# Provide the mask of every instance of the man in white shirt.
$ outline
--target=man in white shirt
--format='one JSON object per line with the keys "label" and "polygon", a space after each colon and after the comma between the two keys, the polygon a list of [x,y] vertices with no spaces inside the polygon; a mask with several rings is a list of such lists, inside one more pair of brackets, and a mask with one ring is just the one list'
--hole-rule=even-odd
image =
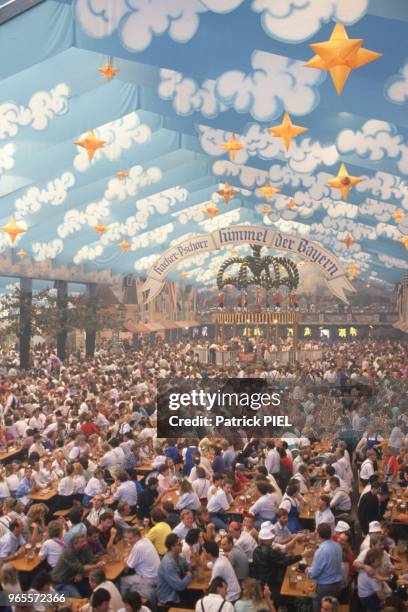
{"label": "man in white shirt", "polygon": [[179,524],[173,529],[173,533],[174,533],[178,536],[180,540],[184,540],[189,530],[195,527],[194,516],[192,511],[188,509],[183,509],[180,514],[180,518],[181,520]]}
{"label": "man in white shirt", "polygon": [[155,546],[148,539],[143,537],[139,528],[134,527],[127,530],[125,534],[125,538],[128,543],[132,545],[131,551],[126,560],[127,569],[135,571],[133,575],[126,576],[121,579],[121,591],[123,595],[129,590],[136,590],[141,596],[150,600],[153,598],[157,581],[160,559]]}
{"label": "man in white shirt", "polygon": [[221,487],[217,489],[216,493],[210,497],[207,505],[207,509],[210,514],[210,519],[217,529],[222,529],[227,530],[227,526],[223,517],[224,513],[228,511],[233,501],[232,493],[233,483],[230,481],[225,481]]}
{"label": "man in white shirt", "polygon": [[330,478],[329,482],[330,484],[331,495],[330,508],[334,514],[349,513],[351,509],[351,500],[348,492],[340,487],[340,483],[338,478],[334,476]]}
{"label": "man in white shirt", "polygon": [[374,450],[371,449],[367,451],[367,458],[363,462],[361,466],[359,476],[361,480],[364,484],[367,484],[370,478],[375,472],[374,466],[374,462],[376,459],[376,454]]}
{"label": "man in white shirt", "polygon": [[116,612],[119,610],[124,608],[125,606],[120,593],[116,586],[111,581],[106,579],[106,576],[104,570],[100,568],[92,569],[89,575],[89,583],[93,591],[94,592],[101,588],[105,589],[110,593],[111,597],[109,604],[110,609]]}
{"label": "man in white shirt", "polygon": [[212,580],[209,586],[207,595],[198,601],[195,608],[196,612],[218,612],[222,609],[223,612],[234,612],[234,606],[229,602],[225,600],[227,593],[227,583],[222,577],[218,576]]}
{"label": "man in white shirt", "polygon": [[252,561],[253,551],[257,546],[257,542],[254,538],[249,532],[242,530],[242,524],[234,521],[229,524],[228,532],[234,537],[235,545],[240,547],[246,555],[250,564]]}
{"label": "man in white shirt", "polygon": [[325,523],[329,524],[333,532],[335,524],[335,518],[330,508],[330,497],[325,495],[321,495],[319,499],[318,505],[318,509],[315,514],[315,523],[316,529],[320,523]]}
{"label": "man in white shirt", "polygon": [[8,526],[8,530],[0,539],[0,564],[13,560],[24,550],[25,541],[22,536],[23,528],[23,523],[19,520],[12,520]]}
{"label": "man in white shirt", "polygon": [[270,474],[272,474],[275,478],[279,476],[280,468],[280,456],[275,446],[274,441],[270,440],[266,442],[268,450],[265,460],[265,466]]}
{"label": "man in white shirt", "polygon": [[228,558],[224,556],[220,556],[218,544],[212,541],[206,541],[203,546],[207,559],[212,565],[212,569],[211,580],[217,577],[223,578],[227,584],[227,590],[226,599],[230,602],[238,601],[241,591],[239,583],[233,568]]}
{"label": "man in white shirt", "polygon": [[136,510],[138,498],[135,482],[129,480],[128,476],[126,472],[120,472],[117,477],[118,486],[113,496],[114,500],[123,501],[127,501],[130,507],[131,514]]}

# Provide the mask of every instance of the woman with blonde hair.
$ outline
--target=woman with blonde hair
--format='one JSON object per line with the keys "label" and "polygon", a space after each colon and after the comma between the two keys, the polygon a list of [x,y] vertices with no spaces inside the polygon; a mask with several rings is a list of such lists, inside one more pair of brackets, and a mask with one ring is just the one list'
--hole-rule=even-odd
{"label": "woman with blonde hair", "polygon": [[241,598],[234,604],[235,612],[256,612],[262,610],[268,610],[271,612],[275,612],[275,608],[271,597],[271,593],[269,587],[265,586],[263,592],[259,581],[253,578],[245,578],[241,584],[242,591],[241,592]]}
{"label": "woman with blonde hair", "polygon": [[4,563],[0,568],[0,584],[4,592],[11,593],[21,593],[22,589],[19,581],[18,572],[12,563]]}
{"label": "woman with blonde hair", "polygon": [[84,470],[82,466],[78,461],[73,464],[73,474],[72,474],[74,489],[74,498],[81,502],[83,497],[86,486],[86,480],[84,476]]}
{"label": "woman with blonde hair", "polygon": [[46,505],[41,503],[33,504],[29,509],[27,513],[28,529],[28,534],[27,532],[28,539],[33,546],[42,541],[42,537],[46,530],[45,520],[48,513],[48,509]]}
{"label": "woman with blonde hair", "polygon": [[338,601],[335,597],[331,596],[326,596],[322,598],[321,603],[321,612],[338,612],[340,607]]}

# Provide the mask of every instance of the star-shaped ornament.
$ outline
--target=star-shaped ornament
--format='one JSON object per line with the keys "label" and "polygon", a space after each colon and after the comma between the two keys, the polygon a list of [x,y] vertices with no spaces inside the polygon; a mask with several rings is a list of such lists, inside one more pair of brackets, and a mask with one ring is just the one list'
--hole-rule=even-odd
{"label": "star-shaped ornament", "polygon": [[295,199],[290,199],[287,204],[287,207],[290,209],[295,209],[297,206],[295,201],[293,200]]}
{"label": "star-shaped ornament", "polygon": [[20,249],[17,253],[18,257],[22,258],[25,257],[26,253],[23,249]]}
{"label": "star-shaped ornament", "polygon": [[204,210],[203,208],[203,212],[205,212],[210,219],[214,218],[219,213],[219,209],[218,208],[214,202],[210,202],[210,203]]}
{"label": "star-shaped ornament", "polygon": [[405,247],[407,251],[408,249],[408,235],[404,236],[404,237],[400,239],[400,241]]}
{"label": "star-shaped ornament", "polygon": [[289,114],[285,112],[282,123],[280,125],[268,128],[267,129],[273,134],[283,140],[286,149],[288,152],[292,139],[308,130],[308,128],[300,126],[293,124]]}
{"label": "star-shaped ornament", "polygon": [[96,152],[97,151],[102,148],[106,145],[106,141],[96,138],[95,132],[93,130],[89,130],[83,139],[75,141],[74,140],[74,144],[83,148],[87,151],[88,158],[91,162]]}
{"label": "star-shaped ornament", "polygon": [[108,62],[102,67],[97,68],[98,72],[99,72],[109,81],[113,79],[116,75],[119,71],[120,70],[114,67],[110,64],[112,63]]}
{"label": "star-shaped ornament", "polygon": [[392,215],[396,223],[400,223],[404,218],[405,217],[405,213],[400,209],[396,209]]}
{"label": "star-shaped ornament", "polygon": [[124,240],[119,244],[120,250],[121,248],[122,253],[124,253],[130,248],[130,244],[126,241]]}
{"label": "star-shaped ornament", "polygon": [[217,194],[223,197],[225,203],[228,204],[230,200],[234,198],[238,193],[239,192],[235,190],[226,182],[223,187],[223,188],[217,191]]}
{"label": "star-shaped ornament", "polygon": [[362,48],[363,39],[349,39],[345,27],[341,24],[336,24],[329,40],[324,42],[311,44],[310,47],[317,54],[304,65],[307,67],[328,71],[330,74],[338,95],[340,96],[351,71],[380,58],[382,54]]}
{"label": "star-shaped ornament", "polygon": [[327,184],[332,187],[340,190],[342,195],[343,200],[348,201],[349,191],[351,187],[363,181],[363,178],[359,177],[352,176],[348,174],[346,167],[343,162],[340,167],[339,171],[336,177],[328,181]]}
{"label": "star-shaped ornament", "polygon": [[344,244],[348,250],[354,243],[354,241],[350,234],[349,234],[343,239],[339,241]]}
{"label": "star-shaped ornament", "polygon": [[228,140],[227,142],[221,144],[221,146],[224,150],[228,152],[231,160],[235,161],[236,157],[236,153],[242,149],[243,149],[244,145],[238,141],[235,134],[232,134]]}
{"label": "star-shaped ornament", "polygon": [[103,237],[102,236],[109,228],[109,227],[102,224],[99,224],[94,227],[94,228],[97,232],[99,235],[99,237]]}
{"label": "star-shaped ornament", "polygon": [[270,182],[257,190],[259,194],[263,195],[268,203],[270,202],[274,194],[279,193],[281,189],[274,187]]}
{"label": "star-shaped ornament", "polygon": [[15,218],[13,217],[9,223],[5,226],[0,229],[9,236],[12,245],[13,244],[14,244],[18,236],[26,232],[26,230],[19,226],[16,222]]}
{"label": "star-shaped ornament", "polygon": [[120,180],[124,182],[128,175],[128,173],[124,171],[120,171],[116,173],[116,174],[119,179]]}

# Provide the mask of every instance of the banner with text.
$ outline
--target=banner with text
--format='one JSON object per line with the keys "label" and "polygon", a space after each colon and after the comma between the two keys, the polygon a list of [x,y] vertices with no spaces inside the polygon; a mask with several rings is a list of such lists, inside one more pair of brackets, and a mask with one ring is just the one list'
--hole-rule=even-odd
{"label": "banner with text", "polygon": [[342,301],[348,304],[348,300],[344,291],[356,291],[348,280],[345,270],[338,258],[334,256],[317,243],[306,238],[285,233],[275,229],[253,226],[232,226],[232,227],[217,229],[210,233],[187,239],[165,251],[151,268],[148,273],[146,281],[142,288],[148,302],[155,298],[163,288],[167,274],[182,261],[187,258],[201,253],[218,250],[231,244],[244,243],[259,245],[297,255],[319,267],[331,292]]}

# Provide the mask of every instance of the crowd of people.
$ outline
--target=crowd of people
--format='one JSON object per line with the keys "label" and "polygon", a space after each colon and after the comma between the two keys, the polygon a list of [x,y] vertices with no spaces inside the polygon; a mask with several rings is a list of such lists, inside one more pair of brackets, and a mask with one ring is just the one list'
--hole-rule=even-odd
{"label": "crowd of people", "polygon": [[[119,610],[129,612],[180,607],[205,612],[241,612],[303,609],[309,602],[315,611],[336,612],[351,601],[362,610],[394,612],[404,610],[408,569],[406,553],[408,486],[408,364],[406,344],[382,341],[320,344],[321,357],[314,362],[282,364],[265,359],[266,344],[261,347],[256,364],[218,367],[200,363],[193,340],[169,345],[163,341],[131,353],[114,354],[105,346],[89,361],[72,356],[62,365],[47,351],[33,353],[32,370],[21,372],[12,350],[0,356],[0,458],[0,584],[3,594],[15,593],[64,595],[58,608],[67,612],[79,605],[82,612]],[[291,429],[274,438],[254,437],[246,430],[197,431],[184,438],[157,438],[157,380],[213,380],[235,378],[262,378],[281,385],[283,402],[293,418]],[[284,590],[298,581],[310,585],[310,594],[288,593]],[[17,560],[37,562],[34,570],[19,570]],[[30,609],[44,611],[50,603],[33,603]],[[108,578],[119,563],[120,572]]]}

